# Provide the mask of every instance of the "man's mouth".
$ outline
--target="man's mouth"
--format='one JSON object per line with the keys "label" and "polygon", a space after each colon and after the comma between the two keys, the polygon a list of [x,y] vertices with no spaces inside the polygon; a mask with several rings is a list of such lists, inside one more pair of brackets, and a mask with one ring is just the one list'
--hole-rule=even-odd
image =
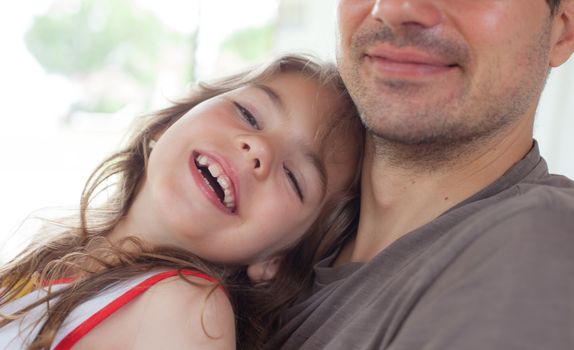
{"label": "man's mouth", "polygon": [[380,71],[386,74],[401,76],[406,76],[419,77],[438,73],[447,72],[460,66],[452,57],[445,55],[437,55],[420,50],[416,48],[397,48],[387,45],[381,44],[370,48],[364,53],[364,57],[376,67]]}
{"label": "man's mouth", "polygon": [[213,191],[219,199],[222,204],[232,213],[236,211],[237,207],[235,199],[236,198],[233,183],[227,174],[224,173],[223,168],[217,161],[203,154],[195,153],[194,156],[194,161],[197,168],[203,177],[205,182]]}

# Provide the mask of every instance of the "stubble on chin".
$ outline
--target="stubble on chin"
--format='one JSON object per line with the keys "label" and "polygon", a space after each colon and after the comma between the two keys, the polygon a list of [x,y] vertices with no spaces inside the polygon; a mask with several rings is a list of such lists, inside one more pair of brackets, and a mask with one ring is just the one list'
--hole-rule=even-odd
{"label": "stubble on chin", "polygon": [[[429,36],[421,36],[415,33],[410,38],[408,33],[400,39],[395,39],[392,33],[383,28],[380,32],[359,34],[351,46],[348,62],[342,64],[342,72],[350,91],[360,110],[364,124],[369,131],[370,142],[377,157],[385,160],[389,166],[432,172],[456,163],[487,145],[525,115],[538,99],[546,74],[544,63],[547,59],[548,39],[549,31],[541,32],[539,40],[535,40],[526,54],[525,61],[532,69],[521,76],[507,91],[497,92],[494,85],[471,88],[468,79],[464,79],[460,87],[449,96],[436,93],[437,98],[424,105],[416,105],[418,96],[432,96],[433,91],[428,91],[414,83],[397,80],[378,81],[361,76],[362,46],[380,40],[387,41],[391,44],[421,46],[423,50],[449,56],[465,64],[470,60],[466,48],[454,42],[442,42]],[[492,84],[497,84],[498,74],[494,66],[488,77]]]}

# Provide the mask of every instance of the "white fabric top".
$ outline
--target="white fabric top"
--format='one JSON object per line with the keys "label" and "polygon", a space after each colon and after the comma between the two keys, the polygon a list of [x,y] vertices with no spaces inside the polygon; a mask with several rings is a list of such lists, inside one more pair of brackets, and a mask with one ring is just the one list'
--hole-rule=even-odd
{"label": "white fabric top", "polygon": [[[98,294],[93,298],[81,304],[70,313],[58,331],[52,345],[51,349],[56,349],[62,340],[79,326],[99,311],[104,309],[121,296],[149,278],[164,271],[155,271],[146,273],[132,279],[120,282]],[[39,332],[44,322],[36,322],[46,311],[47,305],[45,303],[36,307],[20,320],[14,321],[0,329],[0,349],[20,350],[26,348]],[[47,288],[43,288],[32,292],[0,308],[1,314],[11,314],[39,299],[46,296]],[[67,284],[60,284],[51,287],[53,292],[65,287]]]}

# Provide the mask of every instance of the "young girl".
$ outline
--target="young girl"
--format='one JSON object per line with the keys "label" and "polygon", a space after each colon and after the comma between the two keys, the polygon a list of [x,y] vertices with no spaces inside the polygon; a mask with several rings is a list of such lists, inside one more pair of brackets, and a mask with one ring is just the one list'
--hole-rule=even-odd
{"label": "young girl", "polygon": [[[264,66],[232,76],[209,85],[200,83],[188,98],[145,119],[126,147],[102,162],[89,179],[83,192],[77,226],[64,221],[65,231],[47,238],[41,236],[18,257],[0,270],[0,347],[14,349],[117,349],[232,349],[236,347],[256,349],[277,324],[280,311],[295,300],[298,293],[309,285],[312,265],[356,222],[358,208],[358,184],[363,134],[359,117],[334,67],[301,56],[284,56]],[[111,193],[103,202],[97,194]]]}

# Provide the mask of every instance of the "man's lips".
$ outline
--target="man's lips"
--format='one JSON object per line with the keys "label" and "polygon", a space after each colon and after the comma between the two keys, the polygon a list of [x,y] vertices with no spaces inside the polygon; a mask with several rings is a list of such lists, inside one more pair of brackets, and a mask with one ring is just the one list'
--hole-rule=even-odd
{"label": "man's lips", "polygon": [[419,77],[432,74],[443,73],[457,67],[456,63],[446,58],[430,54],[414,49],[404,48],[406,49],[399,49],[388,47],[379,47],[381,46],[366,50],[365,56],[369,62],[374,66],[376,70],[384,74]]}

